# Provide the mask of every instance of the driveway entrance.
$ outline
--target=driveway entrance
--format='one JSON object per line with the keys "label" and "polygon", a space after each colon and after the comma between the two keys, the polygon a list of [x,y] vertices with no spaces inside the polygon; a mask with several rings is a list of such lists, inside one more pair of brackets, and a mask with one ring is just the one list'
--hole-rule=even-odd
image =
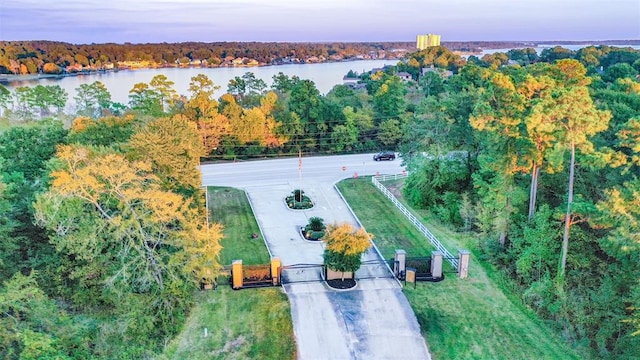
{"label": "driveway entrance", "polygon": [[[423,360],[431,358],[415,316],[398,283],[383,265],[384,261],[372,249],[363,254],[364,268],[355,276],[359,279],[356,289],[347,291],[330,290],[322,281],[291,282],[282,286],[290,301],[298,358],[303,360],[392,359]],[[303,159],[305,172],[300,182],[297,171],[298,158],[203,166],[203,186],[229,186],[246,189],[247,193],[271,254],[280,258],[284,267],[296,264],[322,264],[323,244],[304,241],[299,234],[299,228],[307,224],[310,217],[319,216],[327,223],[345,221],[357,226],[357,221],[335,189],[334,184],[355,169],[360,175],[382,173],[401,173],[400,161],[374,162],[371,154]],[[284,203],[284,198],[296,188],[301,188],[314,200],[314,209],[302,211],[291,211]],[[313,278],[318,274],[317,269],[299,267],[300,273],[293,272],[289,275]]]}

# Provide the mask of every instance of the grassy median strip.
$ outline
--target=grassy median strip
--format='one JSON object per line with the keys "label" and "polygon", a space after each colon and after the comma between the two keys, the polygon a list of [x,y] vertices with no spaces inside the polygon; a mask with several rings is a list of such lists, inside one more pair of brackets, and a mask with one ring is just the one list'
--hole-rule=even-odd
{"label": "grassy median strip", "polygon": [[[561,341],[556,332],[542,322],[532,311],[516,301],[514,296],[500,283],[500,274],[489,265],[481,266],[476,257],[472,255],[468,279],[460,280],[452,273],[448,273],[445,280],[438,283],[420,282],[415,289],[411,286],[405,287],[404,291],[418,319],[424,336],[434,359],[580,359],[585,357],[578,354],[568,345]],[[406,220],[399,220],[403,216],[387,198],[373,186],[369,178],[343,180],[338,187],[367,230],[375,236],[374,241],[386,258],[397,249],[404,249],[409,257],[430,255],[431,247],[427,239],[422,235]],[[473,238],[453,232],[431,220],[423,223],[439,238],[450,252],[457,256],[457,248],[470,248],[474,254]],[[416,212],[418,218],[429,219],[425,212]]]}
{"label": "grassy median strip", "polygon": [[[216,290],[199,292],[196,296],[196,303],[180,334],[166,347],[162,359],[295,359],[296,347],[294,337],[289,303],[281,288],[271,288],[249,289],[234,291],[227,285],[219,285]],[[269,255],[262,237],[253,238],[252,234],[260,233],[244,191],[228,188],[209,188],[209,199],[210,221],[222,223],[225,227],[221,263],[228,264],[234,259],[242,259],[244,264],[269,263]]]}

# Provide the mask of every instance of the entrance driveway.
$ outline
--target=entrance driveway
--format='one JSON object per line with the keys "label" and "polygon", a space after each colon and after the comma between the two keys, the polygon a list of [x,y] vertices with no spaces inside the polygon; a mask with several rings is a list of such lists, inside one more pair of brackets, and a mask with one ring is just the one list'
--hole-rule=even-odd
{"label": "entrance driveway", "polygon": [[[372,162],[372,154],[313,158],[303,158],[302,175],[298,171],[298,158],[203,166],[203,185],[230,186],[241,188],[247,192],[257,219],[271,254],[280,258],[284,266],[296,264],[322,264],[323,247],[321,243],[314,243],[303,240],[298,231],[299,227],[305,225],[312,216],[322,217],[326,223],[347,221],[357,226],[356,220],[333,186],[339,180],[356,172],[360,175],[380,173],[398,173],[402,171],[399,160],[392,162]],[[397,281],[388,277],[359,280],[357,289],[348,291],[337,291],[330,289],[322,282],[294,283],[283,286],[291,303],[293,323],[297,346],[298,358],[303,360],[350,359],[431,359],[415,316]],[[314,200],[315,208],[305,211],[291,211],[284,205],[284,198],[296,188],[301,188]],[[363,261],[380,259],[375,251],[370,250],[363,257]]]}

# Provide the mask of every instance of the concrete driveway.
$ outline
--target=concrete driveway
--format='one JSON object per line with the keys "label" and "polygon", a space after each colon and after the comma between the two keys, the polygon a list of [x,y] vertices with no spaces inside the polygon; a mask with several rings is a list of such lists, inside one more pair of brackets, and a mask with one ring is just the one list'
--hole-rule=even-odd
{"label": "concrete driveway", "polygon": [[[298,228],[306,224],[311,216],[321,216],[326,222],[347,221],[357,226],[357,221],[335,189],[334,184],[342,178],[363,175],[399,173],[403,170],[399,161],[374,162],[371,154],[327,157],[302,158],[302,177],[298,171],[299,162],[297,158],[257,161],[227,164],[202,165],[203,186],[230,186],[244,189],[247,193],[270,252],[281,259],[284,266],[296,264],[322,264],[323,244],[305,241],[299,234]],[[357,288],[349,291],[334,291],[321,282],[294,283],[283,286],[291,303],[294,332],[296,338],[298,358],[303,360],[348,359],[431,359],[415,316],[397,281],[385,273],[383,277],[359,280]],[[284,205],[284,198],[297,188],[301,188],[315,201],[314,209],[293,212]],[[376,251],[370,250],[363,256],[363,261],[379,260]]]}

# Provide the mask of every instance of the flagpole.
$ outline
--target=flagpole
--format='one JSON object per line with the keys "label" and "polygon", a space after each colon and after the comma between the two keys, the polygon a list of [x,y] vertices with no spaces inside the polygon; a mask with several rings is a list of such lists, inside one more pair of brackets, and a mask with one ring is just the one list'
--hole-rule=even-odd
{"label": "flagpole", "polygon": [[301,190],[302,172],[302,156],[300,148],[299,151],[299,160],[298,164],[299,180],[299,187]]}

